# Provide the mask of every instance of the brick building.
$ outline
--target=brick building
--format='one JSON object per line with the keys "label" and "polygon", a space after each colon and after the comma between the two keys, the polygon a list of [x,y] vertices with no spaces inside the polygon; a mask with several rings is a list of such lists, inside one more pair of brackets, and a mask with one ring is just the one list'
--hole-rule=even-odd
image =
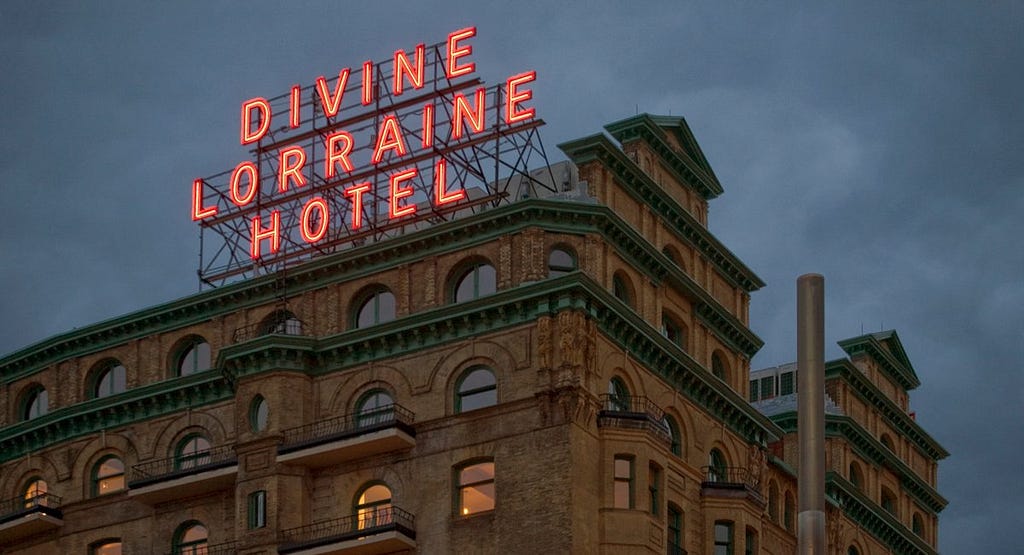
{"label": "brick building", "polygon": [[[402,236],[324,256],[276,275],[246,280],[53,337],[0,359],[0,553],[10,553],[508,553],[795,553],[795,409],[779,368],[750,373],[750,359],[763,344],[748,325],[749,295],[764,283],[707,230],[707,202],[724,192],[683,119],[641,115],[606,126],[607,132],[559,145],[570,160],[552,171],[560,193],[528,198]],[[936,490],[936,461],[947,454],[908,415],[907,391],[919,383],[894,331],[841,342],[852,358],[828,363],[829,550],[837,554],[936,553],[937,513],[946,505]]]}

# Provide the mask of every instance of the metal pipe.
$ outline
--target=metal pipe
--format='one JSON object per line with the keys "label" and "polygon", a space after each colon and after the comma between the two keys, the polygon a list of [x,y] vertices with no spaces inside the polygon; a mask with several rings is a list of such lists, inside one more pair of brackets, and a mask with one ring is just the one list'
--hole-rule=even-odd
{"label": "metal pipe", "polygon": [[804,274],[797,279],[797,357],[799,470],[798,475],[798,554],[803,555],[826,555],[825,472],[824,353],[824,278],[819,274]]}

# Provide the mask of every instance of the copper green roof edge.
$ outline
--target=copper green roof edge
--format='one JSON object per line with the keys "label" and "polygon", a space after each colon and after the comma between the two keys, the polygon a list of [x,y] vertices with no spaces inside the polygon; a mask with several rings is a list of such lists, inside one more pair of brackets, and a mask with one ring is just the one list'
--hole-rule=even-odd
{"label": "copper green roof edge", "polygon": [[[948,505],[948,501],[933,488],[916,475],[904,462],[886,448],[858,423],[849,416],[826,415],[826,436],[844,438],[856,452],[875,464],[887,466],[900,477],[903,489],[933,513],[938,514]],[[792,411],[775,415],[771,419],[787,433],[797,433],[797,412]]]}
{"label": "copper green roof edge", "polygon": [[626,190],[638,201],[649,206],[654,212],[663,218],[666,225],[680,238],[704,254],[710,263],[720,270],[722,276],[732,283],[748,292],[752,292],[766,285],[762,280],[691,215],[682,208],[641,170],[615,145],[604,134],[597,134],[557,145],[575,164],[580,165],[593,160],[600,161],[615,175]]}
{"label": "copper green roof edge", "polygon": [[890,349],[894,358],[916,376],[916,372],[907,354],[897,333],[894,329],[884,331],[871,333],[870,335],[880,342],[887,341],[890,343]]}
{"label": "copper green roof edge", "polygon": [[106,430],[192,408],[204,406],[225,400],[234,396],[230,385],[221,373],[214,369],[188,376],[175,378],[131,389],[119,394],[62,407],[39,417],[0,428],[0,464],[54,444]]}
{"label": "copper green roof edge", "polygon": [[856,522],[873,536],[893,550],[895,555],[937,555],[937,551],[917,536],[902,523],[867,497],[847,480],[833,470],[826,473],[826,489],[829,495],[835,498],[846,516]]}
{"label": "copper green roof edge", "polygon": [[685,118],[683,117],[649,115],[650,119],[659,127],[673,131],[676,135],[684,149],[689,145],[694,151],[686,153],[692,158],[714,178],[715,182],[719,181],[712,167],[703,152]]}
{"label": "copper green roof edge", "polygon": [[[424,252],[441,248],[449,249],[491,241],[495,235],[537,225],[537,211],[552,213],[550,228],[570,232],[582,230],[610,235],[609,229],[624,229],[633,233],[616,233],[617,237],[627,237],[642,251],[646,242],[607,206],[551,200],[529,199],[391,240],[326,256],[290,269],[287,277],[289,293],[296,294],[321,287],[337,280],[336,273],[344,273],[350,278],[357,278],[390,266],[422,258]],[[178,329],[250,306],[265,304],[276,299],[276,276],[271,274],[232,284],[131,313],[55,336],[11,354],[0,362],[0,375],[5,383],[37,372],[54,362],[103,350],[113,344],[122,343],[157,333]],[[759,349],[762,343],[749,329],[741,325],[733,332],[714,328],[717,335],[745,337]],[[715,302],[714,312],[726,325],[733,325],[726,310]],[[602,218],[609,223],[581,228],[580,218]],[[697,285],[691,294],[700,297],[703,290]],[[472,229],[492,231],[476,234],[465,232]]]}
{"label": "copper green roof edge", "polygon": [[793,479],[798,479],[798,472],[782,459],[773,455],[769,455],[768,461]]}
{"label": "copper green roof edge", "polygon": [[[665,165],[681,184],[688,185],[706,200],[720,196],[724,191],[704,158],[704,164],[692,159],[687,153],[680,153],[673,149],[665,138],[665,128],[680,128],[682,120],[674,120],[668,125],[660,125],[647,113],[636,116],[606,125],[605,129],[618,141],[623,144],[636,140],[644,140],[661,159]],[[691,148],[700,149],[695,143],[687,145],[688,139],[681,133],[676,133],[681,143]]]}
{"label": "copper green roof edge", "polygon": [[856,395],[879,410],[890,424],[915,443],[922,453],[934,460],[940,460],[949,456],[949,452],[922,427],[887,397],[872,383],[866,378],[854,364],[847,359],[843,358],[825,362],[826,378],[837,377],[844,380],[851,385]]}
{"label": "copper green roof edge", "polygon": [[883,347],[878,339],[872,334],[867,334],[836,342],[850,357],[863,352],[878,362],[881,368],[906,390],[908,391],[920,386],[920,380],[912,368],[905,365]]}

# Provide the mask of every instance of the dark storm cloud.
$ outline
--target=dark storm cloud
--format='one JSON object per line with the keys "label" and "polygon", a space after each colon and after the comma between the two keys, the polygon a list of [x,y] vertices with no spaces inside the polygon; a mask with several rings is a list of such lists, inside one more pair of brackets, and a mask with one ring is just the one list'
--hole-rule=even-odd
{"label": "dark storm cloud", "polygon": [[15,3],[0,4],[0,185],[6,197],[0,205],[2,352],[10,352],[53,334],[195,292],[197,230],[187,218],[189,181],[231,167],[245,155],[236,140],[238,105],[246,97],[281,95],[288,87],[421,41],[434,42],[467,23],[479,25],[474,58],[489,83],[532,67],[539,72],[535,105],[548,124],[543,138],[552,159],[558,142],[597,132],[603,124],[643,111],[686,116],[727,192],[710,206],[711,229],[769,285],[752,297],[751,326],[767,343],[752,364],[756,368],[794,359],[795,277],[810,270],[826,275],[829,342],[885,327],[897,329],[924,384],[911,395],[918,419],[952,454],[940,469],[940,490],[952,503],[941,516],[941,549],[945,553],[1014,552],[1022,540],[1024,482],[1014,468],[1021,455],[1024,339],[1024,248],[1020,247],[1024,206],[1024,110],[1019,5],[993,3],[801,6],[747,3],[725,7],[652,2],[559,4],[527,2],[493,8],[390,3],[359,11],[329,3],[309,5],[190,3],[184,7]]}

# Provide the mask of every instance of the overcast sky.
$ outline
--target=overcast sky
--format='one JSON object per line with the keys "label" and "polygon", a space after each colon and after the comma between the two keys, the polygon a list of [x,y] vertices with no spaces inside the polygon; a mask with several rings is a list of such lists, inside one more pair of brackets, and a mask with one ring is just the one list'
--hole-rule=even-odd
{"label": "overcast sky", "polygon": [[767,344],[752,362],[755,369],[795,359],[795,278],[806,271],[825,274],[828,357],[842,356],[834,341],[883,328],[896,328],[923,384],[910,397],[919,422],[953,454],[940,465],[939,491],[951,502],[940,518],[940,549],[945,553],[1019,553],[1023,518],[1024,316],[1024,155],[1024,53],[1022,5],[996,2],[877,4],[845,3],[820,9],[749,2],[722,8],[716,4],[507,2],[492,9],[446,2],[444,9],[387,2],[347,10],[339,3],[198,2],[143,8],[134,3],[5,2],[0,5],[0,236],[4,255],[0,265],[0,353],[11,352],[58,333],[191,294],[197,290],[198,228],[189,220],[190,180],[229,169],[246,156],[238,141],[238,106],[248,97],[272,97],[366,59],[385,60],[395,49],[442,41],[453,30],[476,24],[473,60],[489,85],[530,68],[537,71],[534,106],[547,123],[542,136],[552,162],[564,158],[554,145],[600,131],[604,124],[642,112],[685,116],[726,191],[710,207],[710,229],[769,285],[752,296],[751,327]]}

